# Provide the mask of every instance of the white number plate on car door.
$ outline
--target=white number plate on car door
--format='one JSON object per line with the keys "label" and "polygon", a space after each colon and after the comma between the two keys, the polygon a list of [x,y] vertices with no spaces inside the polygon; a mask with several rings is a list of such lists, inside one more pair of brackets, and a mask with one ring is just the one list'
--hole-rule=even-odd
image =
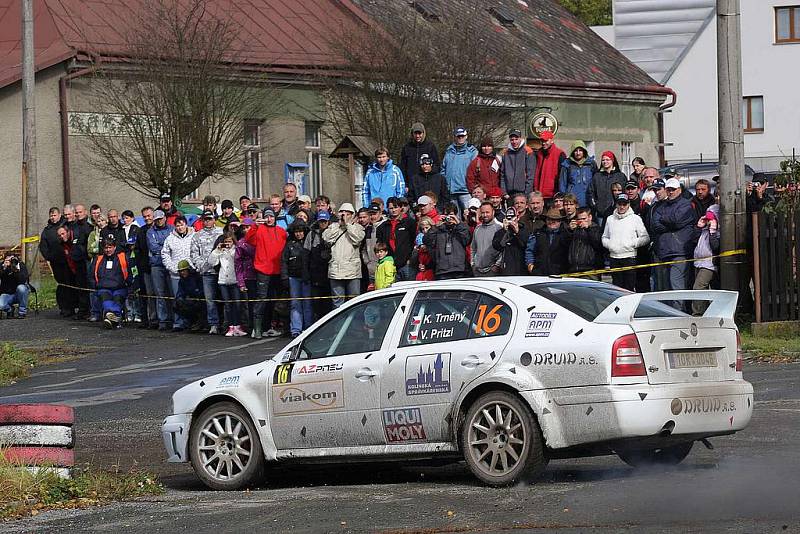
{"label": "white number plate on car door", "polygon": [[716,351],[667,351],[670,367],[674,369],[705,367],[717,367],[717,362]]}

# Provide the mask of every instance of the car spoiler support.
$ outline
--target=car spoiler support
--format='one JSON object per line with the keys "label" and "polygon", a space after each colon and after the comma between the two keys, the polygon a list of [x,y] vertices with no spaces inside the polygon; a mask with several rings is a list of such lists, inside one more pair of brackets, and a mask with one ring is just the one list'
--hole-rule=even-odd
{"label": "car spoiler support", "polygon": [[717,290],[680,290],[678,291],[668,291],[630,294],[616,299],[594,319],[593,323],[610,324],[629,324],[635,320],[635,315],[640,303],[647,301],[710,301],[709,305],[702,317],[707,318],[733,319],[735,313],[738,296],[738,292]]}

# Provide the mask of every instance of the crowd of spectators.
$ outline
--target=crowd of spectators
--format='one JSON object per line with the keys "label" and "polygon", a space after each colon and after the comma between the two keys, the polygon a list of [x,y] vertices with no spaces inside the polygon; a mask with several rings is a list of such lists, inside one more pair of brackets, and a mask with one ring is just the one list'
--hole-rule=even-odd
{"label": "crowd of spectators", "polygon": [[[719,213],[710,182],[701,179],[690,192],[674,177],[660,177],[657,170],[636,157],[630,177],[623,174],[614,152],[602,152],[599,167],[583,142],[574,143],[567,154],[557,146],[551,132],[543,132],[539,151],[527,146],[520,130],[510,130],[507,145],[498,151],[490,137],[482,139],[477,148],[469,143],[467,129],[459,127],[440,158],[422,123],[414,124],[397,166],[386,148],[379,148],[365,176],[361,209],[345,201],[336,208],[328,197],[299,195],[295,185],[288,182],[261,207],[243,195],[235,203],[207,196],[197,220],[176,208],[169,193],[161,196],[157,206],[140,208],[141,224],[133,212],[76,204],[50,210],[48,223],[41,235],[40,249],[59,284],[56,297],[62,316],[104,323],[109,329],[127,323],[164,331],[199,331],[230,336],[297,336],[315,320],[353,296],[401,281],[442,280],[474,276],[557,275],[665,262],[670,265],[612,272],[613,283],[634,292],[714,287],[717,262],[705,259],[719,252]],[[24,317],[27,299],[17,293],[17,279],[3,278],[3,292],[14,294]],[[755,206],[763,196],[764,184],[748,184],[748,202]],[[13,299],[2,296],[0,310]]]}

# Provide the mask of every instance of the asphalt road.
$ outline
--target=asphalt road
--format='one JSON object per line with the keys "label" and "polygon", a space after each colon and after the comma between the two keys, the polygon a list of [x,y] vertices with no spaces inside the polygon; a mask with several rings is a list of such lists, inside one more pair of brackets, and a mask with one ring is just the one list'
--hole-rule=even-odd
{"label": "asphalt road", "polygon": [[49,339],[97,348],[92,356],[35,369],[31,378],[0,390],[0,403],[23,402],[67,403],[77,408],[77,463],[126,469],[134,466],[157,472],[168,489],[164,496],[84,510],[48,512],[33,518],[0,524],[0,532],[216,532],[225,531],[364,532],[497,532],[534,530],[538,532],[800,532],[800,364],[745,366],[745,377],[754,384],[756,404],[751,426],[738,435],[712,439],[715,451],[698,445],[679,467],[666,470],[633,470],[614,457],[552,461],[540,482],[502,489],[485,488],[477,483],[462,464],[439,466],[407,464],[294,467],[273,471],[263,487],[253,491],[230,493],[207,491],[195,479],[188,464],[166,464],[159,429],[173,391],[185,383],[224,370],[253,363],[274,354],[282,341],[127,330],[111,333],[88,324],[63,321],[47,314],[26,321],[0,321],[0,339],[42,343]]}

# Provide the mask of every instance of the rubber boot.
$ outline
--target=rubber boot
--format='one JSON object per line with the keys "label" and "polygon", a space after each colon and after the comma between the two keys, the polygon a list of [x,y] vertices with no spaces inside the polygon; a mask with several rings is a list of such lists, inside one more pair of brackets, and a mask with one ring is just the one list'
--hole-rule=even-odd
{"label": "rubber boot", "polygon": [[255,325],[254,325],[251,337],[255,339],[261,339],[262,337],[262,327],[260,323],[260,322]]}

